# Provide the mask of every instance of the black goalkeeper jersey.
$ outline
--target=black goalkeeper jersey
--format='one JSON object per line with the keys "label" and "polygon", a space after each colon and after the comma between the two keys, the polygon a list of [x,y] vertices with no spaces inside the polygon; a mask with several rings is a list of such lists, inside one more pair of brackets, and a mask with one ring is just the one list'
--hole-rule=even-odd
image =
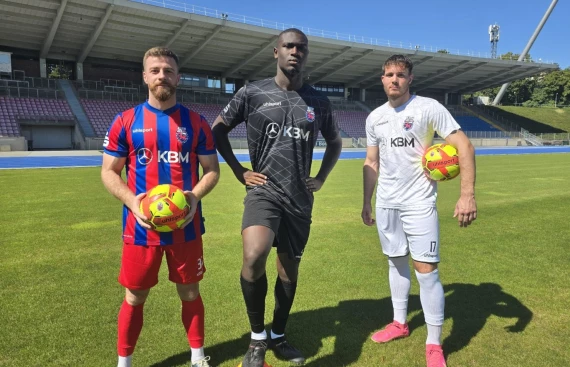
{"label": "black goalkeeper jersey", "polygon": [[247,128],[248,147],[253,170],[268,176],[268,181],[266,185],[254,187],[247,187],[247,191],[254,190],[282,203],[287,211],[310,218],[313,204],[313,194],[306,188],[305,181],[310,175],[313,150],[320,131],[324,139],[334,139],[338,134],[338,127],[333,121],[331,106],[328,98],[305,83],[298,91],[285,91],[276,84],[274,77],[248,84],[239,90],[234,97],[221,113],[224,123],[232,128],[245,121]]}

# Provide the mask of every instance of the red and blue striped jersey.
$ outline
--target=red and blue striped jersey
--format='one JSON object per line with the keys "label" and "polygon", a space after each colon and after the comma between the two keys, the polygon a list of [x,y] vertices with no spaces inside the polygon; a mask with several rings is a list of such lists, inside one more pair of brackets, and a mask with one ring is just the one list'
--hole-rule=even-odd
{"label": "red and blue striped jersey", "polygon": [[[204,117],[179,104],[164,111],[156,109],[145,102],[116,116],[108,131],[103,144],[105,153],[115,157],[125,157],[127,184],[130,190],[137,195],[147,191],[160,184],[173,184],[184,190],[191,190],[199,181],[199,163],[198,156],[216,154],[216,151],[211,129]],[[201,204],[199,204],[193,222],[182,229],[164,233],[148,230],[139,225],[131,211],[125,205],[123,209],[123,242],[129,244],[155,246],[181,243],[193,240],[205,232]]]}

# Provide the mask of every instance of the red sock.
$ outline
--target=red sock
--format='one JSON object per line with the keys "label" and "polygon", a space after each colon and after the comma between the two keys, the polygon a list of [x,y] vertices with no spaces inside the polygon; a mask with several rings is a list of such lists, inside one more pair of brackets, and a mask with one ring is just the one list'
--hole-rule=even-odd
{"label": "red sock", "polygon": [[200,295],[193,301],[182,301],[182,321],[187,334],[187,337],[191,348],[201,348],[204,344],[204,306]]}
{"label": "red sock", "polygon": [[124,357],[131,355],[134,351],[137,341],[143,325],[143,311],[144,303],[136,306],[133,306],[129,304],[124,300],[121,306],[118,317],[118,338],[117,347],[118,355]]}

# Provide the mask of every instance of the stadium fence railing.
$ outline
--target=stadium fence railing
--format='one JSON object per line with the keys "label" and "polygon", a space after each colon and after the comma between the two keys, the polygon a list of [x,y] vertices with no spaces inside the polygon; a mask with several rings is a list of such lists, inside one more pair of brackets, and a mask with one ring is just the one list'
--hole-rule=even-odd
{"label": "stadium fence railing", "polygon": [[[436,53],[444,49],[450,54],[467,56],[471,57],[505,59],[514,60],[514,56],[494,56],[490,53],[470,50],[462,50],[444,47],[429,45],[420,45],[415,43],[374,38],[323,30],[317,28],[279,22],[227,12],[223,12],[218,10],[190,4],[180,0],[131,0],[131,1],[163,8],[214,18],[266,28],[278,30],[283,30],[294,27],[299,29],[309,36],[312,36],[355,43],[413,50],[418,50]],[[553,64],[555,62],[550,61],[540,60],[541,63]],[[524,62],[533,62],[531,58],[526,58]]]}
{"label": "stadium fence railing", "polygon": [[57,99],[61,99],[65,100],[65,96],[62,90],[48,89],[33,88],[23,87],[14,87],[4,86],[0,85],[0,95],[4,95],[9,97],[20,98],[38,98]]}

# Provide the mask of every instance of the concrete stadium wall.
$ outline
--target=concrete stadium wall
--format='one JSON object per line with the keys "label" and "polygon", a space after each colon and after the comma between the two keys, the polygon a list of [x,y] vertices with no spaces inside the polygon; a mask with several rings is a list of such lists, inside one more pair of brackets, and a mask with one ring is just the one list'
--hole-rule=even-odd
{"label": "concrete stadium wall", "polygon": [[0,152],[7,151],[26,151],[28,150],[27,143],[26,139],[23,137],[0,137]]}
{"label": "concrete stadium wall", "polygon": [[73,140],[74,149],[77,150],[85,150],[86,148],[85,140],[82,132],[80,128],[79,123],[76,123],[74,127]]}
{"label": "concrete stadium wall", "polygon": [[103,146],[104,138],[85,138],[85,150],[103,150]]}
{"label": "concrete stadium wall", "polygon": [[352,138],[342,138],[342,146],[343,148],[352,147],[352,143],[353,144]]}
{"label": "concrete stadium wall", "polygon": [[[18,137],[0,137],[0,152],[7,151],[28,151],[28,140],[23,136]],[[81,131],[77,123],[73,128],[72,145],[74,150],[84,150],[88,149],[85,140]],[[101,138],[101,142],[100,147],[102,143],[102,139]],[[40,127],[43,125],[39,125]]]}
{"label": "concrete stadium wall", "polygon": [[[248,149],[247,139],[230,139],[230,143],[232,147],[232,149]],[[342,140],[342,144],[343,148],[352,148],[352,138],[343,138]],[[326,144],[325,144],[323,139],[319,139],[317,143],[316,147],[326,147]]]}
{"label": "concrete stadium wall", "polygon": [[506,138],[504,139],[471,139],[472,144],[475,146],[528,146],[527,142],[523,139]]}
{"label": "concrete stadium wall", "polygon": [[[470,141],[475,146],[528,146],[527,142],[523,139],[515,138],[471,138]],[[445,140],[441,139],[434,139],[434,144],[445,143]]]}
{"label": "concrete stadium wall", "polygon": [[[471,139],[472,144],[475,146],[526,146],[528,145],[524,139]],[[15,137],[11,138],[7,137],[0,137],[0,151],[26,151],[28,150],[26,138],[22,137]],[[85,138],[84,143],[81,137],[81,133],[75,128],[75,139],[76,149],[85,150],[102,150],[103,138]],[[230,143],[233,149],[248,149],[247,140],[245,139],[230,139]],[[352,138],[343,138],[343,148],[353,148]],[[359,142],[363,148],[366,146],[366,138],[360,138]],[[434,144],[446,142],[441,139],[435,139]],[[316,147],[325,147],[320,145],[319,145]]]}

